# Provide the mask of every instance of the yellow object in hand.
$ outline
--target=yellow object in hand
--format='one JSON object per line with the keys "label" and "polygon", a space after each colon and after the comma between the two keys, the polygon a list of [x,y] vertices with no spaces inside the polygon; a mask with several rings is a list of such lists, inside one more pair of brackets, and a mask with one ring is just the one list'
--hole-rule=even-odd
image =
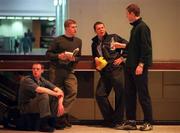
{"label": "yellow object in hand", "polygon": [[103,57],[99,57],[98,60],[100,63],[101,64],[96,67],[98,70],[102,70],[107,64],[107,62]]}

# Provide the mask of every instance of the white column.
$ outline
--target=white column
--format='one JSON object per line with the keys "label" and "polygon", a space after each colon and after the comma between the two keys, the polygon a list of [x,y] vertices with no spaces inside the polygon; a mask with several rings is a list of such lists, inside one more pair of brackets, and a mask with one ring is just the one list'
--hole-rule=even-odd
{"label": "white column", "polygon": [[67,6],[68,8],[67,1],[68,0],[54,0],[54,4],[56,8],[56,36],[62,35],[64,32],[64,22],[67,18],[67,13],[68,15],[67,10]]}

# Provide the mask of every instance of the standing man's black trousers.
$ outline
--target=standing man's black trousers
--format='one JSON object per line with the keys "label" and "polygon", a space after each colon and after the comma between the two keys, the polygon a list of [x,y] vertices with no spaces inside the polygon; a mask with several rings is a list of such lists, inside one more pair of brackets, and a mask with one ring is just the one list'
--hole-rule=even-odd
{"label": "standing man's black trousers", "polygon": [[125,71],[125,93],[126,113],[127,120],[136,120],[136,115],[137,99],[137,95],[139,100],[139,101],[143,111],[144,115],[144,121],[147,122],[152,123],[153,118],[152,117],[152,109],[151,100],[148,89],[148,68],[144,67],[143,72],[141,75],[135,75],[135,68],[126,68]]}

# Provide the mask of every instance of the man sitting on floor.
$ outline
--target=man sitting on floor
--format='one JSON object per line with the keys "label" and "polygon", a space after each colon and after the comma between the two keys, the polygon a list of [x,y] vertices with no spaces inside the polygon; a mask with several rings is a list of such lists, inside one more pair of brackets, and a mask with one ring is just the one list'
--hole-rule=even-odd
{"label": "man sitting on floor", "polygon": [[53,119],[51,118],[57,118],[64,113],[63,99],[64,95],[63,91],[47,80],[41,76],[44,71],[44,67],[42,64],[38,63],[34,63],[32,66],[32,75],[26,76],[22,78],[20,82],[19,95],[19,103],[18,103],[21,114],[36,113],[40,114],[40,121],[39,130],[45,132],[50,132],[54,131],[54,128],[62,128],[60,124],[59,126],[58,123],[53,124]]}

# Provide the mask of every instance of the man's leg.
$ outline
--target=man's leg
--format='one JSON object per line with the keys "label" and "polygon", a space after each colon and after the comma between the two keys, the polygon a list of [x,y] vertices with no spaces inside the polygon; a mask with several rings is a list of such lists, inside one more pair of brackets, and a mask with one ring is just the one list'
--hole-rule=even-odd
{"label": "man's leg", "polygon": [[53,116],[51,120],[50,125],[51,125],[57,129],[64,129],[65,127],[64,123],[63,125],[62,122],[59,122],[60,117],[57,117],[58,107],[58,98],[53,96],[49,96],[50,98],[50,107],[52,115]]}
{"label": "man's leg", "polygon": [[51,114],[49,100],[49,95],[47,94],[37,94],[37,96],[33,99],[32,99],[30,103],[23,106],[23,113],[39,113],[40,115],[40,129],[38,130],[45,132],[47,132],[54,131],[54,127],[51,127],[49,124],[50,119],[51,121]]}
{"label": "man's leg", "polygon": [[72,106],[76,98],[77,94],[77,80],[76,76],[72,73],[70,74],[69,74],[65,81],[64,94],[65,95],[64,98],[64,103],[65,113],[68,113]]}
{"label": "man's leg", "polygon": [[104,119],[104,126],[107,126],[112,127],[113,125],[112,114],[113,116],[114,111],[109,101],[108,97],[112,89],[111,81],[104,81],[106,80],[101,77],[99,80],[96,90],[96,98],[99,108]]}
{"label": "man's leg", "polygon": [[124,90],[124,72],[122,68],[121,70],[115,71],[113,73],[112,77],[111,77],[113,85],[113,86],[115,93],[115,105],[114,120],[116,124],[121,123],[123,122],[124,114],[124,108],[125,110],[124,103],[125,101],[124,100],[125,96],[124,98],[125,95]]}
{"label": "man's leg", "polygon": [[70,121],[69,114],[70,109],[71,109],[74,102],[76,98],[77,94],[77,80],[76,76],[72,73],[68,74],[64,82],[64,88],[63,86],[64,96],[64,100],[63,105],[64,103],[64,108],[65,112],[63,116],[60,117],[60,123],[64,124],[67,127],[71,127],[72,125]]}
{"label": "man's leg", "polygon": [[126,118],[127,120],[124,126],[124,129],[129,130],[135,130],[137,129],[136,122],[136,104],[137,94],[136,85],[134,80],[135,76],[135,69],[131,68],[126,68],[125,71],[125,100],[126,114]]}
{"label": "man's leg", "polygon": [[144,68],[143,73],[142,75],[136,77],[137,89],[139,96],[138,94],[139,98],[139,101],[143,111],[144,115],[144,122],[143,126],[139,127],[141,128],[139,129],[143,131],[152,130],[153,127],[152,126],[153,119],[152,114],[152,107],[151,100],[148,88],[148,69],[146,68]]}

